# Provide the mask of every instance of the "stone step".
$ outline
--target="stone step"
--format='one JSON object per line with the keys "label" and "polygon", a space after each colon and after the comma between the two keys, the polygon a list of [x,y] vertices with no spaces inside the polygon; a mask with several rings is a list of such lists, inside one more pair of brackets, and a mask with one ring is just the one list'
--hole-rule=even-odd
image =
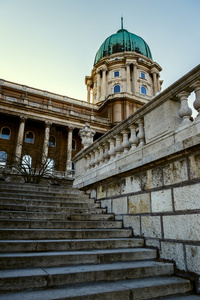
{"label": "stone step", "polygon": [[125,248],[129,248],[144,247],[144,240],[140,238],[116,238],[100,239],[94,238],[96,239],[78,239],[74,240],[70,239],[33,240],[30,239],[26,240],[0,240],[0,253],[12,252],[39,252],[58,251],[89,250],[96,249]]}
{"label": "stone step", "polygon": [[106,220],[106,216],[110,216],[109,220],[113,219],[114,221],[114,215],[110,214],[89,214],[91,215],[87,214],[73,214],[72,212],[71,216],[71,220],[74,221],[80,221],[95,220],[101,220],[99,219],[103,220],[105,218]]}
{"label": "stone step", "polygon": [[89,239],[98,238],[106,238],[127,237],[131,237],[132,235],[132,230],[130,229],[75,229],[77,230],[69,229],[0,229],[0,240],[25,239],[82,239],[80,238],[86,239],[91,238]]}
{"label": "stone step", "polygon": [[74,198],[67,199],[64,202],[60,201],[57,198],[57,201],[37,200],[20,199],[12,198],[0,198],[0,205],[10,204],[15,205],[21,205],[40,206],[45,206],[64,207],[88,207],[92,206],[92,205],[96,207],[100,207],[100,205],[99,203],[95,203],[94,200],[90,199],[85,200],[73,199]]}
{"label": "stone step", "polygon": [[92,265],[71,266],[61,267],[17,269],[6,270],[0,271],[0,291],[8,291],[39,288],[52,288],[58,286],[74,284],[98,282],[99,281],[108,281],[129,279],[144,278],[152,276],[168,276],[173,274],[174,268],[172,263],[166,263],[151,261],[141,261],[137,262],[117,262],[104,264]]}
{"label": "stone step", "polygon": [[[76,210],[66,213],[53,213],[37,212],[19,211],[15,211],[3,210],[5,211],[0,211],[0,219],[13,219],[36,220],[72,220],[71,215],[74,219],[74,212],[76,212]],[[80,222],[82,220],[86,220],[90,221],[95,220],[114,220],[114,215],[112,214],[83,214],[83,219],[79,218]]]}
{"label": "stone step", "polygon": [[7,204],[0,204],[0,211],[4,210],[11,211],[17,211],[44,212],[50,212],[55,213],[53,212],[60,213],[76,213],[78,214],[93,213],[99,214],[107,212],[105,208],[100,208],[94,204],[92,206],[86,207],[72,207],[74,206],[68,207],[63,207],[43,206],[35,206],[25,205]]}
{"label": "stone step", "polygon": [[79,300],[103,300],[101,299],[110,300],[132,300],[157,299],[164,295],[170,296],[171,295],[177,295],[174,297],[166,298],[164,299],[196,300],[200,297],[191,295],[189,296],[178,296],[178,293],[186,293],[192,290],[192,286],[188,280],[175,277],[157,276],[157,277],[137,279],[122,280],[111,282],[98,282],[60,287],[60,288],[18,292],[14,293],[0,293],[0,300],[21,300],[19,299],[28,300],[70,300],[74,299]]}
{"label": "stone step", "polygon": [[87,200],[88,198],[88,196],[83,194],[84,195],[69,194],[61,195],[63,196],[57,195],[49,195],[49,193],[45,193],[45,195],[38,195],[34,193],[25,194],[19,193],[2,193],[1,191],[0,195],[0,199],[7,199],[5,198],[17,199],[36,200],[47,200],[52,201],[56,200],[56,202],[59,198],[59,201],[65,201],[70,199],[75,200],[75,199],[80,200]]}
{"label": "stone step", "polygon": [[156,250],[141,248],[128,249],[126,248],[124,249],[89,250],[75,251],[66,251],[58,252],[54,251],[45,253],[46,252],[28,253],[12,253],[0,254],[0,269],[32,268],[33,267],[54,267],[74,265],[91,264],[98,264],[116,262],[134,261],[149,260],[155,260],[157,254]]}
{"label": "stone step", "polygon": [[17,228],[22,229],[41,229],[39,228],[48,229],[90,229],[115,228],[122,228],[122,222],[120,221],[95,220],[93,221],[59,221],[51,220],[53,221],[39,220],[14,220],[6,219],[4,220],[0,220],[0,228],[17,229]]}

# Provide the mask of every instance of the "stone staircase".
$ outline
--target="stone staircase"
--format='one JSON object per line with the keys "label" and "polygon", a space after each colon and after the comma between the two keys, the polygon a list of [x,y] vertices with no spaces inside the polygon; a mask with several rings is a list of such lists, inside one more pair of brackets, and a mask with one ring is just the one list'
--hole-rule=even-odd
{"label": "stone staircase", "polygon": [[106,299],[128,300],[133,299],[153,299],[175,295],[175,299],[196,299],[197,296],[180,296],[192,292],[192,286],[189,281],[174,276],[174,267],[172,263],[158,262],[156,250],[145,248],[143,238],[133,238],[131,229],[123,229],[122,221],[114,221],[114,215],[106,213],[93,199],[89,199],[83,192],[73,189],[70,184],[66,187],[19,184],[0,182],[0,300],[10,300],[91,299],[95,300]]}

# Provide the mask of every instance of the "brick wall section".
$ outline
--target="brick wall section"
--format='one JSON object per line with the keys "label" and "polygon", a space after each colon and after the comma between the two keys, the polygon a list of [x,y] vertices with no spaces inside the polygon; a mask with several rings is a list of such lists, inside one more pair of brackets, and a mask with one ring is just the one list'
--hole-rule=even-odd
{"label": "brick wall section", "polygon": [[90,191],[92,197],[96,197],[101,203],[101,207],[106,207],[108,211],[115,213],[117,219],[122,219],[125,227],[132,227],[135,236],[143,236],[146,241],[146,245],[156,247],[160,250],[160,257],[164,259],[175,261],[177,269],[184,272],[200,274],[200,150],[193,148],[184,155],[173,158],[168,158],[153,165],[149,165],[112,182],[100,183]]}

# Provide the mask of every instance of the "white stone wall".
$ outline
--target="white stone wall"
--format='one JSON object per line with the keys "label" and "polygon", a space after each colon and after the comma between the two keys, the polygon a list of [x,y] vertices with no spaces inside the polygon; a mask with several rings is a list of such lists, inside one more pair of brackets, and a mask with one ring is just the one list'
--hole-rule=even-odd
{"label": "white stone wall", "polygon": [[125,227],[132,227],[134,236],[141,236],[145,238],[147,246],[156,247],[160,250],[160,258],[174,261],[178,270],[183,271],[187,273],[191,272],[200,275],[200,173],[199,169],[200,163],[200,150],[193,151],[188,151],[188,154],[181,158],[179,156],[172,160],[166,160],[159,163],[153,167],[151,166],[134,174],[130,174],[114,181],[108,181],[102,185],[100,183],[96,188],[97,198],[101,203],[102,207],[107,208],[108,212],[116,214],[116,219],[122,219]]}

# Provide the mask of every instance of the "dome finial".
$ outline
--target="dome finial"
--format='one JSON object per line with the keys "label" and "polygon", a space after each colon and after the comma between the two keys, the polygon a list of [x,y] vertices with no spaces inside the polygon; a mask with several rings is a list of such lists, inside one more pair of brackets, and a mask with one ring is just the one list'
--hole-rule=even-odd
{"label": "dome finial", "polygon": [[121,28],[123,31],[123,16],[121,16]]}

